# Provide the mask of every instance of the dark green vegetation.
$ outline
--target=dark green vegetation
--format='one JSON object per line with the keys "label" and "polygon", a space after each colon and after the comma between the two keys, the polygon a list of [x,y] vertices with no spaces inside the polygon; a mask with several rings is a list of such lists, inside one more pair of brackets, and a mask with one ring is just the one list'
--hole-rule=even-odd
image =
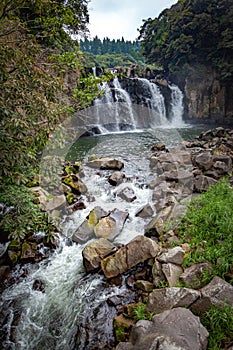
{"label": "dark green vegetation", "polygon": [[233,272],[233,237],[232,233],[233,223],[233,191],[227,179],[222,179],[219,183],[214,186],[211,186],[207,192],[202,194],[192,201],[185,216],[182,221],[179,231],[179,236],[185,241],[190,243],[191,251],[187,256],[185,262],[187,265],[197,262],[210,262],[213,269],[211,276],[206,276],[207,281],[211,279],[211,277],[216,276],[226,278],[228,274]]}
{"label": "dark green vegetation", "polygon": [[[33,177],[39,165],[39,157],[49,137],[59,124],[67,118],[76,109],[80,109],[97,96],[98,92],[96,88],[99,81],[87,78],[85,85],[76,82],[82,75],[82,62],[83,58],[78,46],[67,33],[77,34],[85,32],[88,19],[87,5],[88,1],[84,0],[75,1],[19,0],[2,0],[0,7],[0,116],[0,135],[1,163],[0,176],[1,186],[0,201],[16,208],[2,219],[0,231],[7,232],[14,238],[21,239],[34,231],[45,229],[47,222],[46,215],[41,214],[37,206],[33,204],[33,198],[25,186]],[[83,94],[77,94],[80,87]],[[88,84],[93,86],[91,92]]]}
{"label": "dark green vegetation", "polygon": [[201,321],[204,326],[208,329],[209,334],[208,350],[215,350],[224,349],[231,344],[233,337],[233,316],[232,307],[226,304],[223,308],[220,308],[213,306],[201,317]]}
{"label": "dark green vegetation", "polygon": [[90,67],[97,66],[110,68],[117,67],[134,65],[135,64],[144,65],[144,59],[141,53],[141,47],[139,41],[125,41],[124,38],[116,40],[111,40],[107,37],[102,40],[100,40],[97,36],[91,40],[88,39],[80,40],[80,49],[84,52],[85,62],[85,67]]}
{"label": "dark green vegetation", "polygon": [[173,73],[182,69],[184,72],[184,66],[190,64],[199,64],[210,65],[219,72],[222,82],[231,82],[233,75],[233,26],[232,22],[233,12],[233,4],[232,0],[180,0],[169,9],[163,11],[158,18],[146,20],[140,30],[140,37],[142,40],[142,45],[143,53],[149,63],[154,63]]}

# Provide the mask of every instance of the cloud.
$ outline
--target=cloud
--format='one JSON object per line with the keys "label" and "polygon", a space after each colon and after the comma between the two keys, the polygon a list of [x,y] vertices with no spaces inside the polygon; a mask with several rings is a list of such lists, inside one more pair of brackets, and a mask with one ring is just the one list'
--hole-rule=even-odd
{"label": "cloud", "polygon": [[177,2],[176,0],[135,0],[92,0],[89,5],[90,23],[89,29],[92,37],[96,35],[100,38],[107,37],[111,39],[115,38],[116,39],[123,37],[129,40],[133,40],[137,38],[139,34],[137,30],[143,24],[142,20],[150,17],[153,18],[157,16],[166,8],[168,8],[173,4]]}

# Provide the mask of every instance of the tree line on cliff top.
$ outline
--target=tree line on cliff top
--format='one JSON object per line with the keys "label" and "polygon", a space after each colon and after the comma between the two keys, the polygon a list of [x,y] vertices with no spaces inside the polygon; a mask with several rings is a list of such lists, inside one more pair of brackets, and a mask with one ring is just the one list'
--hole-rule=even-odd
{"label": "tree line on cliff top", "polygon": [[233,16],[233,4],[232,0],[180,0],[169,9],[165,9],[157,18],[145,20],[140,29],[140,36],[143,54],[146,58],[147,62],[159,65],[173,73],[187,64],[203,63],[211,66],[218,71],[220,77],[223,82],[231,82],[233,75],[233,24],[232,20]]}

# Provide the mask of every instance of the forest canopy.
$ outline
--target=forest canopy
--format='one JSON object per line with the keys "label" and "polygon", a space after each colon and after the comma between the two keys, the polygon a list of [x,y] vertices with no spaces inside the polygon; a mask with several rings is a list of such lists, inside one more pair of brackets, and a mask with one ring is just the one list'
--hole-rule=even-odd
{"label": "forest canopy", "polygon": [[154,63],[171,72],[181,68],[186,64],[195,63],[201,63],[210,65],[219,72],[222,81],[230,81],[233,76],[233,64],[232,60],[233,54],[233,4],[232,0],[180,0],[169,9],[164,10],[156,19],[146,19],[140,29],[140,36],[143,54],[148,63]]}

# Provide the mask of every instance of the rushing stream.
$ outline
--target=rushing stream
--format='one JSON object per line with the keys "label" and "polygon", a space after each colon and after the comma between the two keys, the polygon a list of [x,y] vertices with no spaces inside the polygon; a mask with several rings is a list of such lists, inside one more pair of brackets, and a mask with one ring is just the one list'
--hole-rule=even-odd
{"label": "rushing stream", "polygon": [[[114,343],[112,332],[112,320],[116,313],[115,309],[105,301],[115,295],[125,298],[126,292],[126,286],[118,287],[114,286],[106,288],[106,284],[103,276],[96,274],[87,276],[84,271],[82,261],[82,251],[84,246],[71,241],[70,237],[89,213],[91,209],[97,206],[110,210],[116,208],[128,212],[129,216],[122,232],[116,239],[117,242],[126,243],[136,236],[144,234],[144,226],[149,220],[135,217],[135,213],[145,204],[151,203],[151,191],[147,185],[151,177],[148,158],[152,144],[162,142],[169,146],[178,144],[185,139],[190,139],[200,131],[185,125],[182,120],[183,107],[182,102],[183,95],[177,87],[171,86],[172,94],[172,111],[171,122],[166,121],[163,98],[155,85],[150,86],[152,97],[150,102],[153,106],[148,113],[148,125],[143,129],[135,114],[127,93],[120,87],[119,82],[115,80],[114,84],[116,104],[120,102],[124,104],[124,118],[125,124],[131,125],[131,131],[121,131],[122,118],[119,104],[114,109],[112,97],[108,88],[104,98],[104,117],[101,110],[102,102],[97,100],[94,105],[95,121],[92,126],[98,126],[98,131],[101,135],[81,138],[73,144],[65,158],[71,160],[83,159],[84,180],[90,194],[96,199],[92,202],[86,202],[87,209],[77,211],[65,218],[61,226],[62,235],[69,239],[60,239],[59,247],[48,259],[36,264],[24,267],[27,271],[27,276],[19,278],[17,283],[7,286],[2,295],[0,305],[2,314],[1,319],[1,349],[34,350],[110,349]],[[107,171],[100,176],[95,170],[87,167],[84,163],[92,153],[99,157],[113,157],[123,161],[125,166],[124,171],[127,181],[119,186],[131,186],[136,194],[137,199],[131,203],[126,202],[115,195],[116,189],[105,180],[109,174]],[[115,125],[114,133],[109,133],[106,113],[111,113],[111,123]],[[39,281],[43,286],[42,290],[38,290],[35,285]],[[159,120],[152,122],[153,117],[159,114]],[[148,81],[142,81],[147,87]],[[15,274],[23,273],[17,270]],[[176,125],[183,126],[177,129]]]}

